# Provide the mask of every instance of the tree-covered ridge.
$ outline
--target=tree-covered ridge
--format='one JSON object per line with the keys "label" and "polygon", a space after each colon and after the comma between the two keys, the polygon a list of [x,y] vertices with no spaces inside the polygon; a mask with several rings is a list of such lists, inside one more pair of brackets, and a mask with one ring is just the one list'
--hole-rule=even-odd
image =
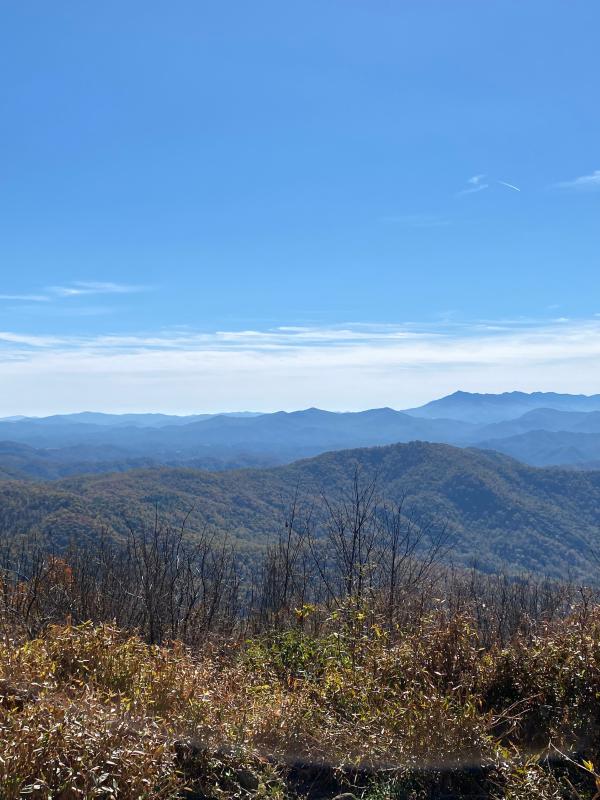
{"label": "tree-covered ridge", "polygon": [[378,492],[393,503],[402,499],[417,517],[447,526],[452,558],[461,565],[477,564],[483,570],[533,571],[554,576],[591,577],[594,570],[588,554],[595,546],[600,518],[600,473],[533,468],[494,453],[419,442],[408,444],[329,453],[282,467],[214,472],[193,469],[155,468],[112,474],[79,476],[47,484],[7,480],[0,483],[0,530],[15,535],[52,534],[56,542],[64,544],[71,538],[96,537],[103,529],[115,536],[125,535],[128,523],[153,516],[155,509],[166,519],[177,525],[191,511],[186,524],[191,536],[207,527],[232,538],[249,550],[266,545],[280,530],[287,506],[297,493],[304,511],[321,502],[321,495],[335,496],[343,491],[357,468],[365,480],[376,478]]}

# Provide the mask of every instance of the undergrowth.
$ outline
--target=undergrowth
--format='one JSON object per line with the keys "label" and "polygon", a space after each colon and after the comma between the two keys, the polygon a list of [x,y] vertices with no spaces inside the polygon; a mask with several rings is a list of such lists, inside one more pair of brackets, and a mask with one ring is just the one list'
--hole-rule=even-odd
{"label": "undergrowth", "polygon": [[0,797],[5,800],[22,797],[72,799],[101,797],[132,798],[332,797],[344,790],[367,800],[446,797],[533,798],[593,798],[597,790],[594,762],[600,762],[600,610],[547,625],[502,647],[482,647],[475,626],[467,616],[431,614],[410,629],[390,634],[361,615],[350,623],[333,620],[316,636],[297,628],[189,650],[179,643],[157,646],[107,625],[53,626],[36,639],[0,642]]}

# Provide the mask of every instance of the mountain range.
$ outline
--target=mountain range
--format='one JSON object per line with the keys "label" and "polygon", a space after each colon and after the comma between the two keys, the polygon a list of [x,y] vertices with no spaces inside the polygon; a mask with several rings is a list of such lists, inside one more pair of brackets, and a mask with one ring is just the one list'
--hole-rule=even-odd
{"label": "mountain range", "polygon": [[600,395],[582,395],[562,394],[551,392],[539,392],[527,393],[515,391],[496,394],[468,393],[461,390],[406,412],[413,416],[432,419],[443,417],[479,424],[489,424],[517,418],[533,410],[543,408],[571,412],[587,412],[600,410]]}
{"label": "mountain range", "polygon": [[383,408],[357,412],[333,412],[312,408],[295,412],[176,415],[158,414],[107,414],[87,412],[38,418],[16,417],[0,420],[0,475],[18,478],[55,479],[81,473],[111,472],[150,466],[183,466],[215,470],[283,464],[329,451],[418,440],[495,450],[536,466],[565,465],[580,469],[595,469],[600,463],[600,395],[590,396],[535,392],[531,394],[513,392],[495,395],[459,392],[406,411]]}
{"label": "mountain range", "polygon": [[404,498],[405,508],[436,530],[447,527],[452,561],[464,567],[474,563],[480,570],[517,572],[530,571],[555,577],[595,580],[597,566],[591,554],[596,553],[600,523],[600,472],[530,467],[499,453],[420,442],[332,452],[278,467],[211,472],[197,469],[166,467],[130,470],[119,474],[81,475],[52,482],[0,480],[0,534],[11,536],[52,535],[58,546],[64,546],[71,537],[79,541],[103,532],[116,537],[124,536],[128,525],[151,524],[155,510],[169,523],[179,526],[188,512],[187,529],[191,535],[206,528],[231,536],[246,558],[270,541],[283,525],[286,507],[297,492],[301,509],[318,508],[323,494],[334,501],[348,488],[357,467],[361,482],[376,478],[379,493],[392,503]]}

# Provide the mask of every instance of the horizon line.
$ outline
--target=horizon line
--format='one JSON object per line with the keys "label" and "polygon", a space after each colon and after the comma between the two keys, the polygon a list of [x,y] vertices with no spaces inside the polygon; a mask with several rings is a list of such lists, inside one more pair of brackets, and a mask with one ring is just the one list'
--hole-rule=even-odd
{"label": "horizon line", "polygon": [[280,408],[275,408],[268,410],[231,410],[176,412],[170,412],[157,410],[141,411],[110,411],[85,409],[76,411],[61,411],[52,413],[35,415],[11,414],[0,418],[0,422],[14,422],[30,420],[41,420],[57,417],[67,417],[89,415],[97,415],[117,417],[136,416],[160,416],[181,419],[205,416],[215,417],[222,416],[256,417],[277,414],[292,414],[310,411],[318,411],[335,414],[357,414],[373,411],[382,411],[387,410],[399,413],[405,413],[422,408],[433,403],[459,395],[468,395],[472,397],[501,397],[507,395],[521,395],[529,397],[536,395],[552,395],[566,397],[591,399],[596,397],[600,397],[600,393],[564,392],[537,390],[527,392],[519,389],[506,390],[502,392],[474,392],[458,389],[451,392],[434,398],[416,406],[396,408],[389,405],[377,406],[369,406],[357,409],[336,409],[317,406],[308,406],[290,409]]}

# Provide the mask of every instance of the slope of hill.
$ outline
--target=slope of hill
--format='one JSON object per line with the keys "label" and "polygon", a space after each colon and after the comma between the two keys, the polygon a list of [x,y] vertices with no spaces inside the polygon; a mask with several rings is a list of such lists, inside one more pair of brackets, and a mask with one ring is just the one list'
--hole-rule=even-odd
{"label": "slope of hill", "polygon": [[595,568],[588,555],[596,545],[600,523],[600,473],[528,467],[499,454],[419,442],[409,444],[330,453],[282,467],[213,473],[190,469],[160,469],[136,470],[117,475],[80,476],[49,484],[6,481],[0,483],[0,531],[29,535],[35,531],[52,532],[63,543],[70,537],[95,536],[103,527],[116,535],[125,533],[127,522],[151,517],[155,506],[170,520],[178,523],[190,508],[189,529],[192,533],[208,525],[221,532],[227,532],[245,548],[265,545],[280,528],[286,507],[298,486],[305,504],[318,503],[321,491],[335,498],[348,485],[357,464],[364,479],[377,474],[379,489],[390,501],[405,496],[407,504],[421,517],[447,524],[453,544],[452,556],[459,564],[477,563],[481,569],[531,570],[556,576],[594,577]]}

